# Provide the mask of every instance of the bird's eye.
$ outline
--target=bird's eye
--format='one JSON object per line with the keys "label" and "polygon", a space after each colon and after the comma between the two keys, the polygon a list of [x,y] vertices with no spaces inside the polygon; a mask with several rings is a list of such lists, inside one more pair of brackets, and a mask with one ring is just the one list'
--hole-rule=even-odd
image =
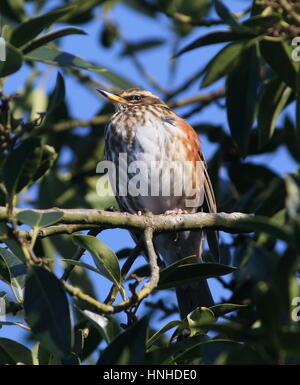
{"label": "bird's eye", "polygon": [[138,95],[133,95],[126,98],[129,100],[133,100],[138,101],[142,100],[142,96]]}

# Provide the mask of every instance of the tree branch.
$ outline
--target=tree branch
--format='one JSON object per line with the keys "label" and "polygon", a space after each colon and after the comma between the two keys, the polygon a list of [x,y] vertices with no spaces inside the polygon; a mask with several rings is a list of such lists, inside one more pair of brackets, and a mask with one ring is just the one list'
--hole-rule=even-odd
{"label": "tree branch", "polygon": [[[139,216],[127,213],[114,212],[92,209],[68,209],[50,208],[52,209],[40,210],[34,209],[33,212],[42,214],[55,211],[63,213],[63,217],[59,220],[59,224],[45,228],[40,230],[39,236],[48,236],[56,234],[70,233],[69,226],[71,226],[71,232],[78,231],[85,229],[95,229],[95,226],[100,226],[104,228],[125,228],[131,230],[137,229],[145,231],[148,228],[152,228],[154,232],[166,232],[190,230],[207,229],[220,230],[229,233],[251,232],[253,230],[240,226],[244,220],[248,220],[253,217],[251,214],[235,213],[201,213],[177,215],[154,215],[149,213]],[[0,206],[0,221],[8,221],[7,211],[6,207]],[[12,214],[15,219],[18,213],[29,210],[15,208]],[[30,231],[26,234],[30,237]]]}

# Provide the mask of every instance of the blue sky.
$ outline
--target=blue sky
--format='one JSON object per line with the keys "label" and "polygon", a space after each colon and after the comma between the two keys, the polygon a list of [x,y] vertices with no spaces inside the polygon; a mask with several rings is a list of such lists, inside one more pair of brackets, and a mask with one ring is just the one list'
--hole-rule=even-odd
{"label": "blue sky", "polygon": [[[196,50],[182,56],[179,60],[175,76],[170,78],[169,71],[172,53],[171,48],[174,43],[174,37],[169,28],[170,22],[167,17],[161,15],[158,22],[128,9],[121,3],[113,8],[109,17],[118,24],[122,33],[128,41],[134,41],[152,37],[167,39],[168,43],[164,46],[143,53],[140,58],[147,71],[164,87],[180,85],[186,78],[204,66],[209,59],[213,57],[220,48],[219,45]],[[100,28],[105,16],[98,10],[95,14],[94,20],[81,27],[89,34],[85,36],[70,36],[63,38],[61,48],[66,51],[84,58],[115,71],[127,77],[138,86],[145,87],[153,91],[141,78],[129,59],[118,56],[122,46],[118,43],[111,49],[106,49],[98,44]],[[96,92],[89,92],[71,77],[66,77],[66,97],[70,105],[73,117],[77,119],[86,119],[94,116],[103,102]],[[275,153],[259,156],[249,159],[254,162],[266,165],[281,174],[295,170],[296,165],[283,148]],[[100,238],[115,250],[134,245],[126,230],[108,230],[101,233]],[[225,111],[216,106],[211,106],[201,111],[200,116],[196,115],[188,121],[192,124],[197,121],[224,124],[228,131]],[[19,91],[30,71],[28,67],[24,68],[9,78],[4,89],[7,94]],[[41,65],[40,67],[44,72],[42,81],[48,90],[53,88],[58,68]],[[21,340],[25,333],[17,327],[7,326],[0,329],[0,336]],[[197,82],[179,97],[190,96],[200,93],[204,93],[222,86],[223,80],[206,89],[201,91]],[[226,5],[234,12],[243,10],[250,2],[245,0],[227,0]],[[214,298],[217,302],[221,296],[227,296],[225,291],[218,282],[211,280],[210,284]],[[196,28],[183,42],[183,46],[191,41],[210,30],[206,28]],[[203,148],[207,159],[214,153],[215,147],[202,137]],[[103,280],[93,276],[93,280],[96,289],[100,294],[107,286]],[[175,302],[175,296],[168,291],[154,297],[164,296],[170,304]],[[88,263],[92,263],[88,255],[82,259]],[[51,4],[51,8],[61,2],[54,0]],[[83,136],[86,129],[81,127],[80,131]],[[144,263],[141,257],[136,266]],[[4,285],[0,284],[0,291],[4,289]],[[288,112],[293,113],[292,106]],[[177,110],[178,114],[185,110]],[[144,311],[141,307],[139,314]],[[35,194],[34,189],[30,194]],[[99,294],[99,299],[104,298]],[[67,152],[64,157],[68,157]]]}

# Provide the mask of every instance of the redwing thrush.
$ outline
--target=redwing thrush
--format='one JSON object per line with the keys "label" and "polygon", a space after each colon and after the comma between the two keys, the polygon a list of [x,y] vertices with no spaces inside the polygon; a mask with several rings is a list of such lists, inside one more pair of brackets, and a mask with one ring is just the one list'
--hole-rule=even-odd
{"label": "redwing thrush", "polygon": [[[192,127],[169,108],[161,99],[150,92],[142,89],[133,88],[117,94],[113,94],[102,90],[97,90],[115,105],[116,112],[107,123],[105,131],[105,159],[113,162],[119,174],[118,180],[119,188],[116,195],[121,211],[133,213],[147,209],[155,214],[170,213],[216,212],[216,202],[198,136]],[[184,257],[195,256],[185,263],[201,263],[204,237],[204,232],[197,230],[158,234],[154,237],[154,243],[156,250],[163,259],[166,265],[173,263]],[[206,279],[199,282],[188,284],[177,288],[176,292],[181,316],[183,318],[197,307],[202,306],[208,307],[214,304]],[[127,176],[124,173],[133,177],[139,174],[139,188],[147,187],[147,193],[133,192],[128,189],[128,194],[120,193],[120,180]],[[214,255],[218,258],[218,233],[210,230],[207,234],[209,246]],[[138,162],[136,167],[120,167],[120,154],[126,155],[128,165],[133,162]],[[183,181],[183,193],[174,192],[175,186],[180,185],[179,180]],[[151,171],[155,173],[156,179],[152,177]],[[184,190],[187,184],[193,186]],[[170,184],[169,191],[167,184]],[[170,163],[173,167],[168,167]]]}

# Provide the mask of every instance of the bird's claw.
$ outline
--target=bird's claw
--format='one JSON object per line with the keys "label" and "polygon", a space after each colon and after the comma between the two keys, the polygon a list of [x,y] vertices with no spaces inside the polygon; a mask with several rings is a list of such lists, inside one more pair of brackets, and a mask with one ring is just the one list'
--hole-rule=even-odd
{"label": "bird's claw", "polygon": [[167,210],[165,213],[165,215],[177,215],[188,214],[188,211],[181,209],[174,209],[170,210]]}

